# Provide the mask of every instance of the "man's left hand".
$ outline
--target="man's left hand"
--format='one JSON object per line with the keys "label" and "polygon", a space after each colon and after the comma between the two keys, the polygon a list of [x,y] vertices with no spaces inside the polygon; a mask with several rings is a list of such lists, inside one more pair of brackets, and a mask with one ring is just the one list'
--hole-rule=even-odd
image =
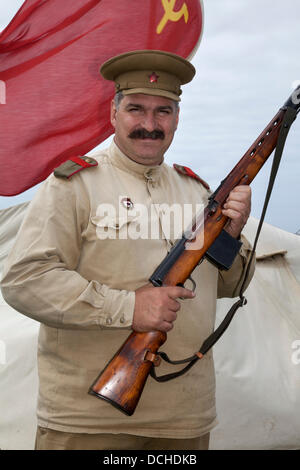
{"label": "man's left hand", "polygon": [[241,185],[235,187],[230,193],[224,205],[224,209],[222,211],[223,215],[230,217],[225,227],[225,229],[232,237],[237,238],[240,234],[249,217],[251,209],[251,190],[250,186],[246,185]]}

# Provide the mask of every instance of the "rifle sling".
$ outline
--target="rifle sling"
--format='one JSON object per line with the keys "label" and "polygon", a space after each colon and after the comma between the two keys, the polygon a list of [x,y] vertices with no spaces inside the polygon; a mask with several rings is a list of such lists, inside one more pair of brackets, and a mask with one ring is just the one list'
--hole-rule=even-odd
{"label": "rifle sling", "polygon": [[282,123],[277,142],[270,175],[268,186],[263,207],[254,242],[253,247],[247,266],[239,294],[239,300],[232,306],[219,326],[202,344],[200,350],[192,356],[182,360],[172,361],[165,352],[156,352],[160,357],[167,362],[174,365],[189,363],[184,368],[176,372],[160,376],[156,376],[154,364],[151,368],[150,374],[157,382],[165,382],[185,374],[192,366],[208,352],[220,338],[226,330],[231,322],[237,310],[248,302],[243,295],[249,274],[252,261],[254,257],[257,244],[263,223],[280,163],[287,136],[291,126],[297,115],[297,110],[287,105],[285,114]]}

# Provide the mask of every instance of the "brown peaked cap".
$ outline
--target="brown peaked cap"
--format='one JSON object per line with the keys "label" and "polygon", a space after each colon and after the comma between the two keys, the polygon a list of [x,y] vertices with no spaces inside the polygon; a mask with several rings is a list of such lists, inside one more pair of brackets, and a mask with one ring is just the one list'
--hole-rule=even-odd
{"label": "brown peaked cap", "polygon": [[180,56],[168,52],[156,50],[139,50],[121,54],[110,59],[103,64],[100,71],[104,78],[115,82],[116,92],[122,91],[124,95],[138,93],[167,97],[176,101],[180,101],[181,89],[181,85],[188,83],[192,80],[196,72],[192,64]]}

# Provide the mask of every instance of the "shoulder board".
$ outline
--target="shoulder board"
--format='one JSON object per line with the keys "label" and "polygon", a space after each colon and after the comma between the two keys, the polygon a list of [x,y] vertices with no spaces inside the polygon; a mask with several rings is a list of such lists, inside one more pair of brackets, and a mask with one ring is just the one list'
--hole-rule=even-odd
{"label": "shoulder board", "polygon": [[210,190],[210,188],[208,184],[188,167],[176,164],[173,164],[174,169],[179,173],[183,175],[191,177],[195,179],[201,183],[207,190]]}
{"label": "shoulder board", "polygon": [[85,168],[93,167],[98,166],[98,162],[94,159],[90,157],[86,156],[80,156],[82,157],[75,156],[61,164],[61,165],[54,170],[54,176],[61,178],[71,178],[72,176]]}

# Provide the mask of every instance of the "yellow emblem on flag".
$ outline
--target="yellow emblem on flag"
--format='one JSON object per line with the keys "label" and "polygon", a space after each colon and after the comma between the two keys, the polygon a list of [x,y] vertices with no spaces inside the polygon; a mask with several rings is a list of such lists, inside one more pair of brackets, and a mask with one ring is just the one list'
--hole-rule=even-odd
{"label": "yellow emblem on flag", "polygon": [[179,21],[182,16],[184,16],[185,23],[189,22],[188,21],[189,15],[188,9],[186,3],[184,3],[179,11],[174,11],[176,0],[161,0],[165,11],[165,13],[156,30],[157,34],[160,34],[163,30],[169,20],[175,22]]}

